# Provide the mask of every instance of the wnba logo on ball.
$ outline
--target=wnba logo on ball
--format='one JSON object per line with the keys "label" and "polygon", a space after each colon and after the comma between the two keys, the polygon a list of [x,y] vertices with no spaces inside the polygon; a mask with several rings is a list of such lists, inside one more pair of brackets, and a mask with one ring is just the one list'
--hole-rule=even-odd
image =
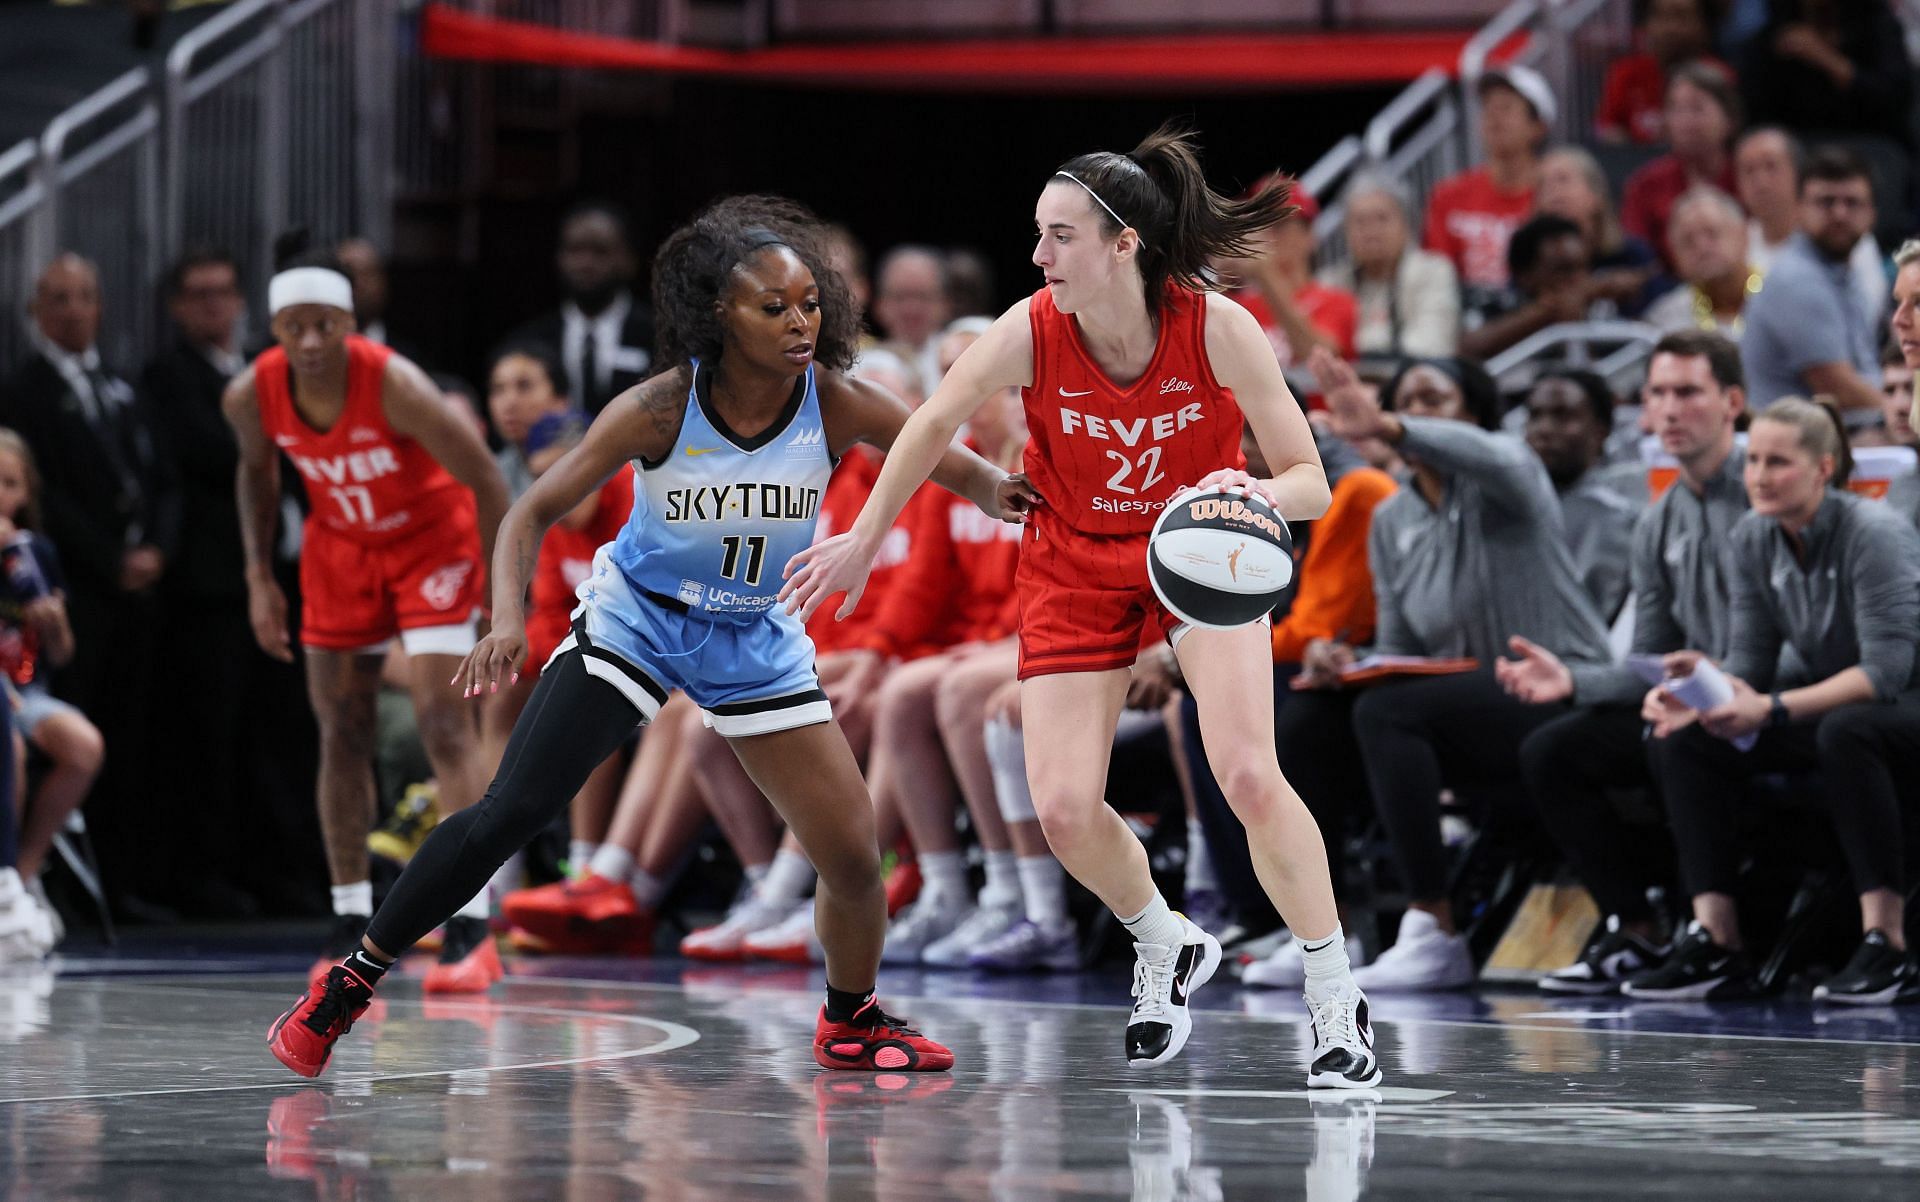
{"label": "wnba logo on ball", "polygon": [[1251,508],[1241,499],[1226,500],[1212,497],[1207,497],[1188,503],[1188,517],[1195,522],[1219,521],[1241,523],[1259,529],[1276,538],[1287,536],[1284,528],[1267,516]]}

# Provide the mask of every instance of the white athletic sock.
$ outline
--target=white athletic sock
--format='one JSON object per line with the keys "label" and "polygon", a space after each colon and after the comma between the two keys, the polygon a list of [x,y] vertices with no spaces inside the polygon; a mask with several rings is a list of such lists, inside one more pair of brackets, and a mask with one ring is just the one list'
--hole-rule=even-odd
{"label": "white athletic sock", "polygon": [[746,880],[750,886],[757,886],[768,874],[770,867],[770,863],[762,863],[758,864],[748,864],[743,867],[743,872]]}
{"label": "white athletic sock", "polygon": [[333,912],[337,915],[371,917],[373,910],[373,895],[370,881],[362,881],[353,884],[332,886],[331,891]]}
{"label": "white athletic sock", "polygon": [[455,917],[477,919],[485,922],[490,917],[489,892],[488,888],[483,888],[474,897],[470,899],[456,911]]}
{"label": "white athletic sock", "polygon": [[1035,820],[1035,812],[1025,768],[1023,733],[1005,721],[988,721],[983,728],[985,743],[998,806],[1006,823]]}
{"label": "white athletic sock", "polygon": [[951,904],[960,904],[966,900],[968,893],[964,860],[960,852],[921,853],[917,858],[924,881],[923,896],[943,898]]}
{"label": "white athletic sock", "polygon": [[1016,855],[1011,851],[985,851],[985,884],[978,900],[982,906],[1015,906],[1021,903],[1022,893]]}
{"label": "white athletic sock", "polygon": [[765,877],[760,881],[756,891],[762,900],[777,904],[791,904],[804,900],[815,878],[814,867],[801,854],[782,849],[776,855]]}
{"label": "white athletic sock", "polygon": [[586,869],[591,873],[613,881],[625,881],[634,870],[634,855],[625,848],[608,843],[600,845],[593,855]]}
{"label": "white athletic sock", "polygon": [[636,900],[641,907],[649,910],[657,908],[667,891],[667,883],[642,869],[634,868],[627,879]]}
{"label": "white athletic sock", "polygon": [[1137,943],[1157,945],[1177,949],[1185,940],[1185,926],[1179,917],[1170,909],[1164,898],[1156,894],[1144,909],[1132,916],[1119,916]]}
{"label": "white athletic sock", "polygon": [[570,873],[576,877],[585,873],[599,845],[589,840],[571,840],[569,845],[568,866]]}
{"label": "white athletic sock", "polygon": [[1219,892],[1219,882],[1212,863],[1210,852],[1201,823],[1196,818],[1189,818],[1187,824],[1187,853],[1185,887],[1189,893],[1206,891]]}
{"label": "white athletic sock", "polygon": [[1016,865],[1027,919],[1038,926],[1056,927],[1067,919],[1063,868],[1051,854],[1017,858]]}
{"label": "white athletic sock", "polygon": [[1342,928],[1337,925],[1332,934],[1319,940],[1309,941],[1295,936],[1295,941],[1301,952],[1305,970],[1305,992],[1309,998],[1324,998],[1343,982],[1351,982],[1351,972]]}
{"label": "white athletic sock", "polygon": [[522,887],[525,883],[524,864],[524,854],[517,850],[495,872],[489,882],[489,887],[495,896],[503,896]]}

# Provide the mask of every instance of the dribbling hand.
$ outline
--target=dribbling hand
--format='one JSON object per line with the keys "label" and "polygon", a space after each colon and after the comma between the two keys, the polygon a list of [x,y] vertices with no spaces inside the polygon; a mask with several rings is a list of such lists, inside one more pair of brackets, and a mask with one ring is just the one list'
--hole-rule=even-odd
{"label": "dribbling hand", "polygon": [[1257,497],[1277,512],[1279,508],[1278,501],[1268,489],[1267,482],[1253,476],[1244,470],[1228,468],[1214,471],[1202,479],[1194,486],[1194,490],[1201,492],[1214,491],[1237,491]]}
{"label": "dribbling hand", "polygon": [[265,581],[251,584],[248,590],[249,619],[256,642],[267,655],[281,662],[292,663],[294,659],[287,621],[287,605],[284,593],[277,583]]}
{"label": "dribbling hand", "polygon": [[846,599],[835,613],[836,620],[844,620],[853,612],[864,591],[870,574],[873,552],[863,547],[851,532],[828,537],[790,559],[783,569],[784,583],[776,597],[789,615],[795,615],[804,623],[833,595],[845,592]]}
{"label": "dribbling hand", "polygon": [[514,626],[495,626],[463,659],[450,683],[462,689],[462,696],[467,698],[498,692],[503,679],[510,685],[519,681],[518,669],[527,654],[528,646],[524,625]]}

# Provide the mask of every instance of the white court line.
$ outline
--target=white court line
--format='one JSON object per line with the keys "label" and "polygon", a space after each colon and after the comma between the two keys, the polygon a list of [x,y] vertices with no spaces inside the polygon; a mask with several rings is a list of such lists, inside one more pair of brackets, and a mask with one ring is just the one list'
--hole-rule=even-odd
{"label": "white court line", "polygon": [[[563,1010],[494,1002],[484,1008],[490,1013],[517,1012],[548,1016],[591,1018],[651,1027],[661,1031],[664,1037],[657,1043],[630,1050],[554,1060],[393,1073],[366,1074],[340,1073],[328,1079],[334,1083],[361,1086],[399,1080],[558,1067],[628,1059],[670,1052],[697,1042],[702,1036],[696,1029],[672,1021],[597,1011]],[[0,1099],[0,1105],[114,1099],[291,1088],[302,1081],[277,1080],[262,1083],[120,1091]],[[220,996],[279,996],[238,990],[196,989],[168,986],[168,993],[195,992]],[[424,1007],[424,1000],[387,998],[387,1004]],[[91,980],[132,989],[141,989],[144,983]],[[438,1003],[456,1007],[459,1002]]]}

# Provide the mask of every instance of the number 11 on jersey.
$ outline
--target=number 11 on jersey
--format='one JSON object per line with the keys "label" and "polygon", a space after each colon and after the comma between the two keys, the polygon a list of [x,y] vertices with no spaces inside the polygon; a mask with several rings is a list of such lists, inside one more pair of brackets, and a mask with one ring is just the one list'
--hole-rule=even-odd
{"label": "number 11 on jersey", "polygon": [[[766,551],[767,537],[758,535],[748,536],[730,535],[722,537],[724,551],[721,575],[729,579],[739,579],[750,588],[759,586]],[[741,567],[740,561],[744,543],[746,558],[744,577],[735,575]]]}

